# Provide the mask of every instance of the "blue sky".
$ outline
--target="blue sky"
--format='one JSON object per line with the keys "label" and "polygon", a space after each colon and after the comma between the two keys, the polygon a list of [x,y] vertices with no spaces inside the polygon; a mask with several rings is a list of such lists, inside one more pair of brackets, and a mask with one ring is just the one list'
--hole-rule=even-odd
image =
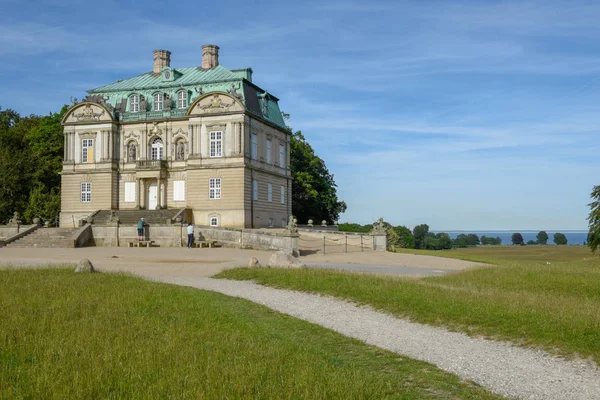
{"label": "blue sky", "polygon": [[220,63],[229,69],[253,67],[255,82],[280,98],[280,108],[292,115],[291,126],[302,131],[335,176],[339,195],[349,206],[341,221],[368,223],[381,216],[391,223],[412,226],[427,222],[433,230],[530,229],[585,229],[590,190],[600,182],[600,141],[600,3],[592,1],[302,1],[136,2],[127,0],[98,2],[0,0],[0,61],[4,69],[0,79],[0,105],[26,114],[56,111],[72,97],[82,98],[89,89],[152,70],[152,49],[172,50],[172,67],[200,65],[202,44],[220,45]]}

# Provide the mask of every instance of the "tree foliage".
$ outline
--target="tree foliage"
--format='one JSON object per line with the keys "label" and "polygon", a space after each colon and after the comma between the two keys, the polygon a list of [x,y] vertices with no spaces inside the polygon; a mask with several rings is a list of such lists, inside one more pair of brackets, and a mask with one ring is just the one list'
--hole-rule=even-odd
{"label": "tree foliage", "polygon": [[502,241],[500,237],[492,238],[494,237],[487,237],[484,235],[482,235],[480,239],[481,244],[484,245],[501,245]]}
{"label": "tree foliage", "polygon": [[0,183],[0,223],[6,223],[12,216],[13,212],[19,212],[23,221],[29,223],[36,217],[40,217],[45,220],[50,220],[56,217],[60,211],[60,172],[62,168],[63,150],[63,136],[60,122],[67,109],[66,105],[59,113],[55,113],[42,117],[34,115],[23,117],[13,110],[0,110]]}
{"label": "tree foliage", "polygon": [[524,240],[521,234],[517,232],[518,233],[513,233],[512,238],[512,243],[515,245],[522,245],[524,244]]}
{"label": "tree foliage", "polygon": [[536,235],[537,243],[537,244],[544,245],[546,245],[549,237],[547,233],[545,231],[541,231]]}
{"label": "tree foliage", "polygon": [[336,221],[347,208],[346,203],[338,199],[334,177],[327,168],[324,161],[316,155],[312,147],[306,140],[300,130],[292,134],[290,144],[292,183],[292,210],[299,222],[304,223],[310,219],[317,221]]}
{"label": "tree foliage", "polygon": [[363,225],[355,223],[339,223],[338,226],[339,231],[346,232],[353,232],[366,233],[370,232],[373,228],[373,224],[369,224]]}
{"label": "tree foliage", "polygon": [[396,246],[402,248],[415,248],[415,243],[413,235],[409,228],[405,226],[397,226],[393,228],[398,236],[398,241]]}
{"label": "tree foliage", "polygon": [[416,249],[424,249],[425,247],[425,239],[429,231],[429,226],[426,224],[422,224],[415,226],[413,229],[413,234],[415,246]]}
{"label": "tree foliage", "polygon": [[596,252],[597,249],[600,244],[600,185],[598,185],[593,187],[591,194],[592,202],[588,205],[591,209],[588,218],[589,230],[587,238],[587,245],[591,248],[592,252]]}
{"label": "tree foliage", "polygon": [[568,241],[566,237],[563,233],[558,232],[554,234],[553,239],[554,243],[557,245],[565,245],[569,242]]}

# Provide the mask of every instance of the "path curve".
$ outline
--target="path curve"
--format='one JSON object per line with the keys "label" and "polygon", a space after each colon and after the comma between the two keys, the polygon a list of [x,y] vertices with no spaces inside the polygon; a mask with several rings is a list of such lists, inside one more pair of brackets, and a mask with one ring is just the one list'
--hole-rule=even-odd
{"label": "path curve", "polygon": [[344,335],[361,340],[369,344],[433,364],[444,370],[473,381],[501,395],[526,399],[600,399],[600,369],[592,363],[583,361],[566,361],[550,355],[544,351],[520,348],[507,343],[469,337],[463,333],[450,332],[444,329],[410,322],[338,299],[312,294],[266,287],[245,281],[220,280],[211,278],[162,276],[151,278],[162,282],[219,292],[231,296],[243,298],[263,305],[276,311],[329,328]]}

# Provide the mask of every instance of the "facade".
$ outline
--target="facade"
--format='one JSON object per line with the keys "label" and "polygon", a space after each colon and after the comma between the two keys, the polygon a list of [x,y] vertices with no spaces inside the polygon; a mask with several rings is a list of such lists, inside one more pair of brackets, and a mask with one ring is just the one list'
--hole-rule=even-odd
{"label": "facade", "polygon": [[196,225],[244,228],[284,227],[291,213],[290,135],[281,114],[277,98],[253,83],[251,69],[230,70],[218,64],[218,46],[208,45],[202,47],[202,65],[197,67],[171,68],[170,51],[154,50],[154,71],[91,90],[83,101],[71,107],[63,120],[65,143],[65,151],[62,175],[62,204],[60,224],[66,227],[98,210],[128,210],[189,209]]}

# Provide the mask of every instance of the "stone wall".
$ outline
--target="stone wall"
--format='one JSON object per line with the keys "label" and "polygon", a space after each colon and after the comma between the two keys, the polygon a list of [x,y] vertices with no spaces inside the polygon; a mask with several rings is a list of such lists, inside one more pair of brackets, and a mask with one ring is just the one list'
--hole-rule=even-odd
{"label": "stone wall", "polygon": [[300,246],[302,250],[308,250],[321,251],[324,245],[327,253],[327,247],[334,248],[335,252],[346,252],[368,250],[386,251],[387,235],[381,235],[370,233],[365,233],[343,232],[327,230],[317,230],[318,226],[312,229],[299,228],[300,238]]}

